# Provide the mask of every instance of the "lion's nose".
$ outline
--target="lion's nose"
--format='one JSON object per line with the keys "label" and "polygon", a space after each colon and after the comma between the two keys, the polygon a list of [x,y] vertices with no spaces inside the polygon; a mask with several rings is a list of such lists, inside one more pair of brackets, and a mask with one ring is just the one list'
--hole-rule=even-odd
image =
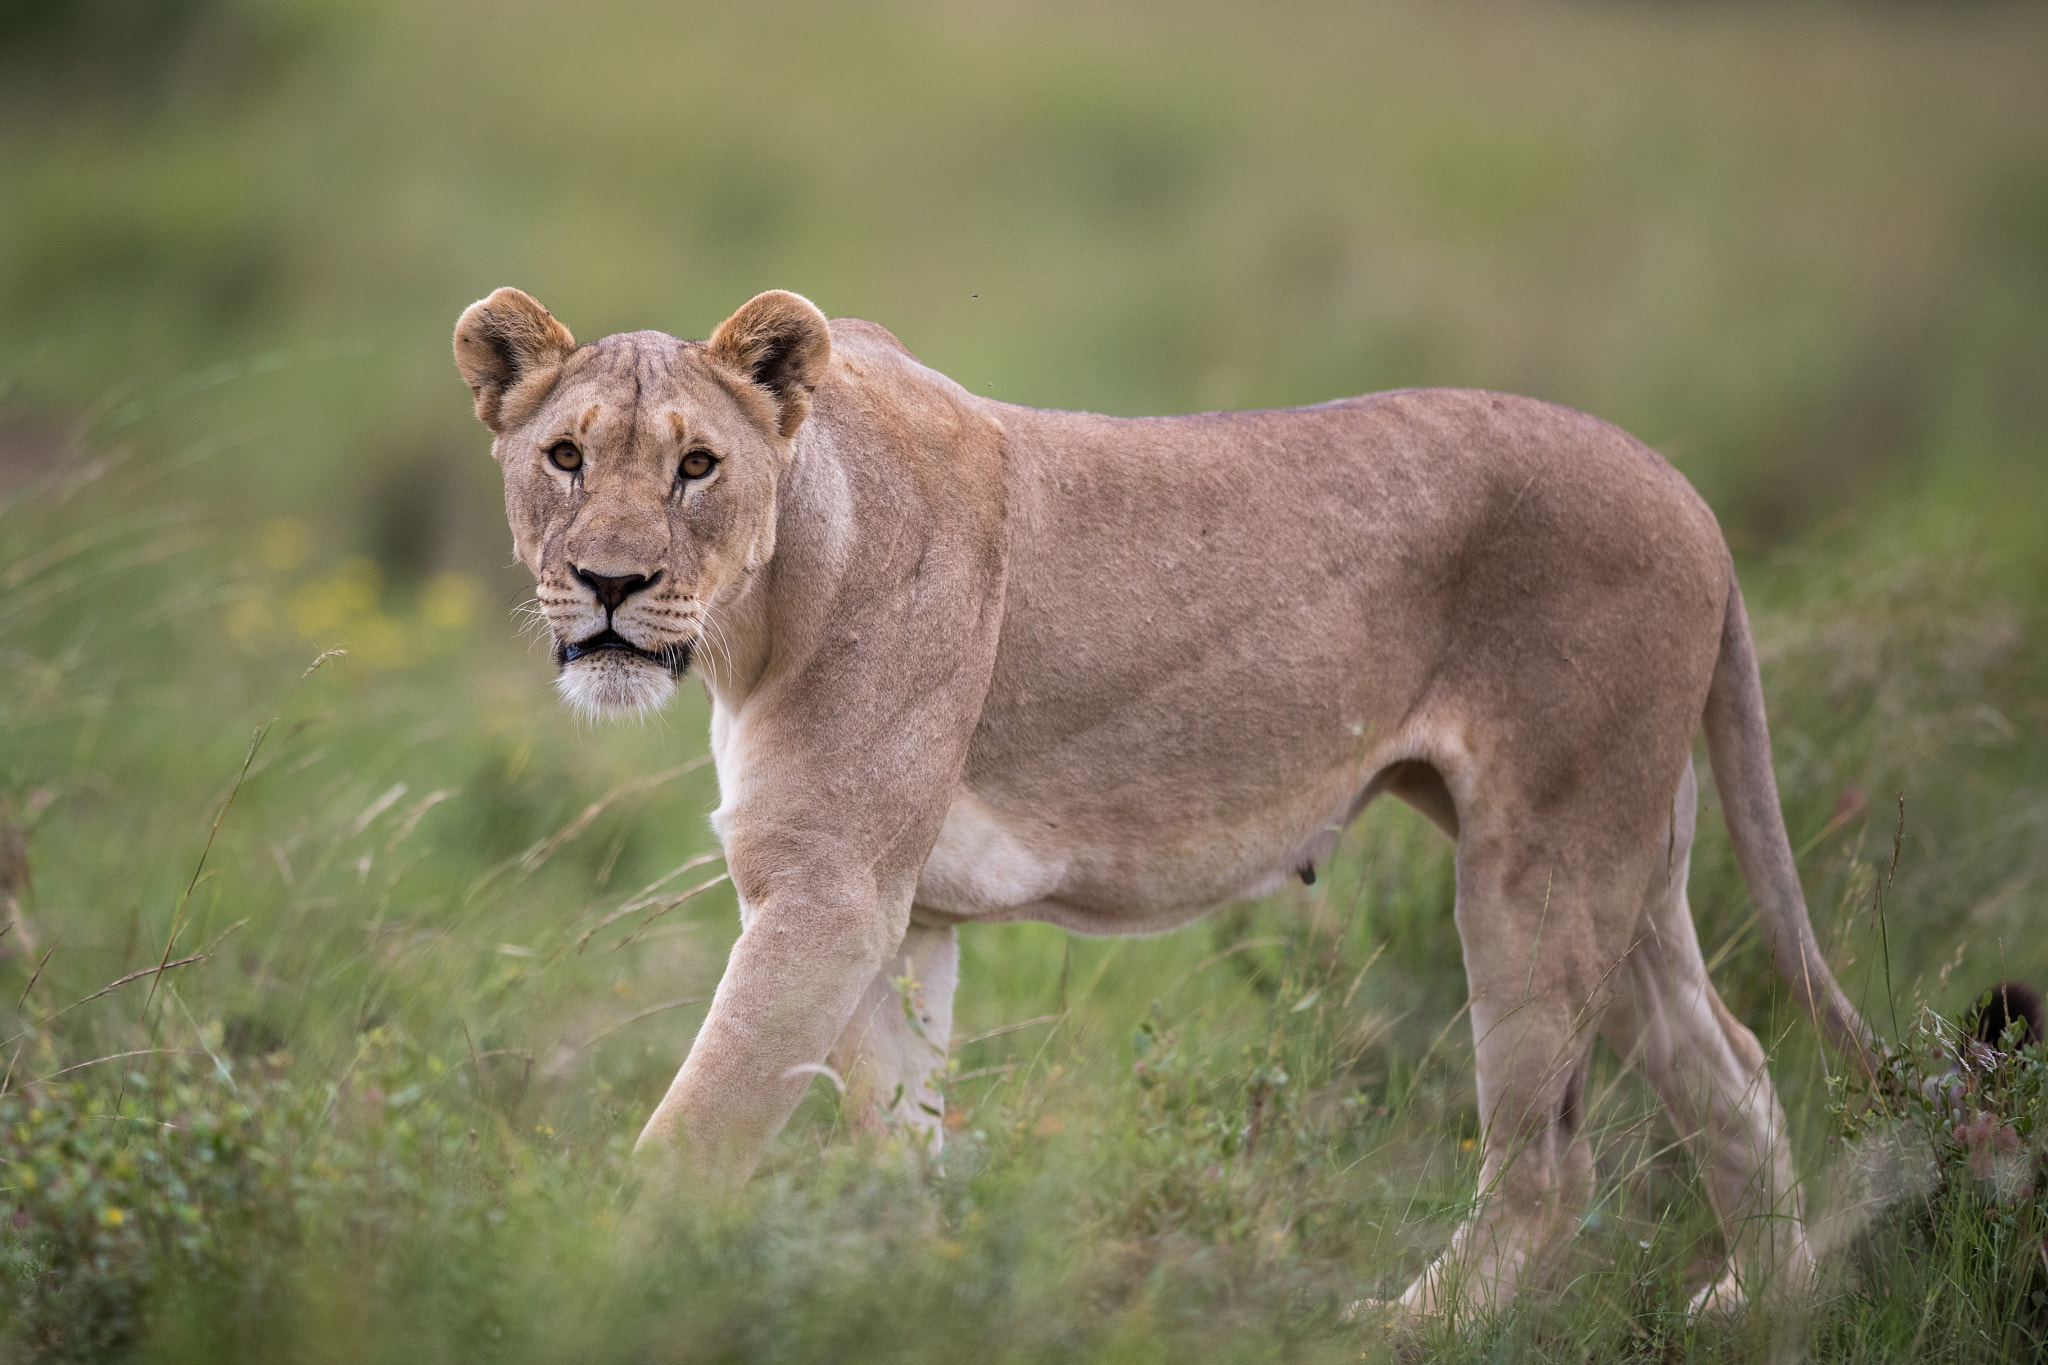
{"label": "lion's nose", "polygon": [[638,575],[608,576],[591,573],[578,566],[570,565],[576,577],[592,589],[599,602],[608,614],[615,611],[628,597],[653,585],[660,577],[659,571],[652,577]]}

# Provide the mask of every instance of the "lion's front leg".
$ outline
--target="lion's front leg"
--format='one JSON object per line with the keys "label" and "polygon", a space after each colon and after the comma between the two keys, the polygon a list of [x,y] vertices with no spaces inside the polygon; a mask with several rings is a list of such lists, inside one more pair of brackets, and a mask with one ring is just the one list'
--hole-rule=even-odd
{"label": "lion's front leg", "polygon": [[908,909],[885,906],[870,880],[809,878],[800,886],[782,887],[743,915],[744,927],[699,1033],[682,1068],[643,1129],[636,1148],[680,1147],[696,1174],[719,1183],[743,1182],[798,1102],[875,977],[899,946]]}
{"label": "lion's front leg", "polygon": [[931,927],[912,923],[896,956],[873,978],[829,1058],[845,1083],[843,1109],[850,1127],[873,1132],[900,1131],[936,1153],[941,1141],[944,1099],[940,1086],[948,1054],[958,962],[957,932],[951,926]]}

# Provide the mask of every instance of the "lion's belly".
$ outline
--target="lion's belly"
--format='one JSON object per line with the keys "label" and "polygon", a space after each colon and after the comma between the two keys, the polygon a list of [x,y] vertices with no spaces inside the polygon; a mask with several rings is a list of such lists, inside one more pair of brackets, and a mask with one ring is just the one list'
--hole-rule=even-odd
{"label": "lion's belly", "polygon": [[970,792],[957,797],[949,808],[937,841],[918,880],[916,902],[920,907],[967,919],[986,918],[1016,906],[1033,903],[1054,895],[1064,883],[1075,852],[1069,841],[1058,839],[1042,822],[1009,820]]}
{"label": "lion's belly", "polygon": [[1087,935],[1145,934],[1171,929],[1221,904],[1269,893],[1306,862],[1326,857],[1357,784],[1347,779],[1292,802],[1246,814],[1224,826],[1199,825],[1164,831],[1103,830],[1043,808],[1021,817],[970,791],[955,799],[917,885],[916,912],[921,918],[943,921],[1044,920]]}

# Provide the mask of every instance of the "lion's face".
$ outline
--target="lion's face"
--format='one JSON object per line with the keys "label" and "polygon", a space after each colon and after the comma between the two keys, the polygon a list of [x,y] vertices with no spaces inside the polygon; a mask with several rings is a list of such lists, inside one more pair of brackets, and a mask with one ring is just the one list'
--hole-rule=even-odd
{"label": "lion's face", "polygon": [[646,710],[667,702],[703,630],[707,610],[732,595],[774,550],[776,477],[789,445],[756,420],[696,347],[655,332],[609,338],[572,355],[554,389],[529,419],[497,441],[516,551],[536,577],[538,605],[551,632],[561,694],[581,711]]}
{"label": "lion's face", "polygon": [[789,293],[763,294],[722,325],[709,343],[686,342],[655,331],[618,335],[581,348],[539,304],[515,290],[500,290],[462,315],[455,341],[458,366],[476,394],[478,415],[494,430],[516,553],[536,576],[538,604],[552,637],[561,694],[581,712],[646,711],[667,702],[717,608],[738,595],[774,552],[777,479],[791,458],[791,440],[808,410],[808,395],[830,355],[824,319],[812,305]]}

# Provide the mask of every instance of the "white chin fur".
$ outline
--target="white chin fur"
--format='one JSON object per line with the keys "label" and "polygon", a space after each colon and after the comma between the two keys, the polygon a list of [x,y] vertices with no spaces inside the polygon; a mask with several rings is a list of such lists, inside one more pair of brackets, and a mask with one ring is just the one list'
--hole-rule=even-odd
{"label": "white chin fur", "polygon": [[604,650],[567,664],[558,674],[557,691],[579,715],[592,720],[623,715],[643,716],[665,705],[676,692],[675,680],[669,672],[656,664],[620,651]]}

